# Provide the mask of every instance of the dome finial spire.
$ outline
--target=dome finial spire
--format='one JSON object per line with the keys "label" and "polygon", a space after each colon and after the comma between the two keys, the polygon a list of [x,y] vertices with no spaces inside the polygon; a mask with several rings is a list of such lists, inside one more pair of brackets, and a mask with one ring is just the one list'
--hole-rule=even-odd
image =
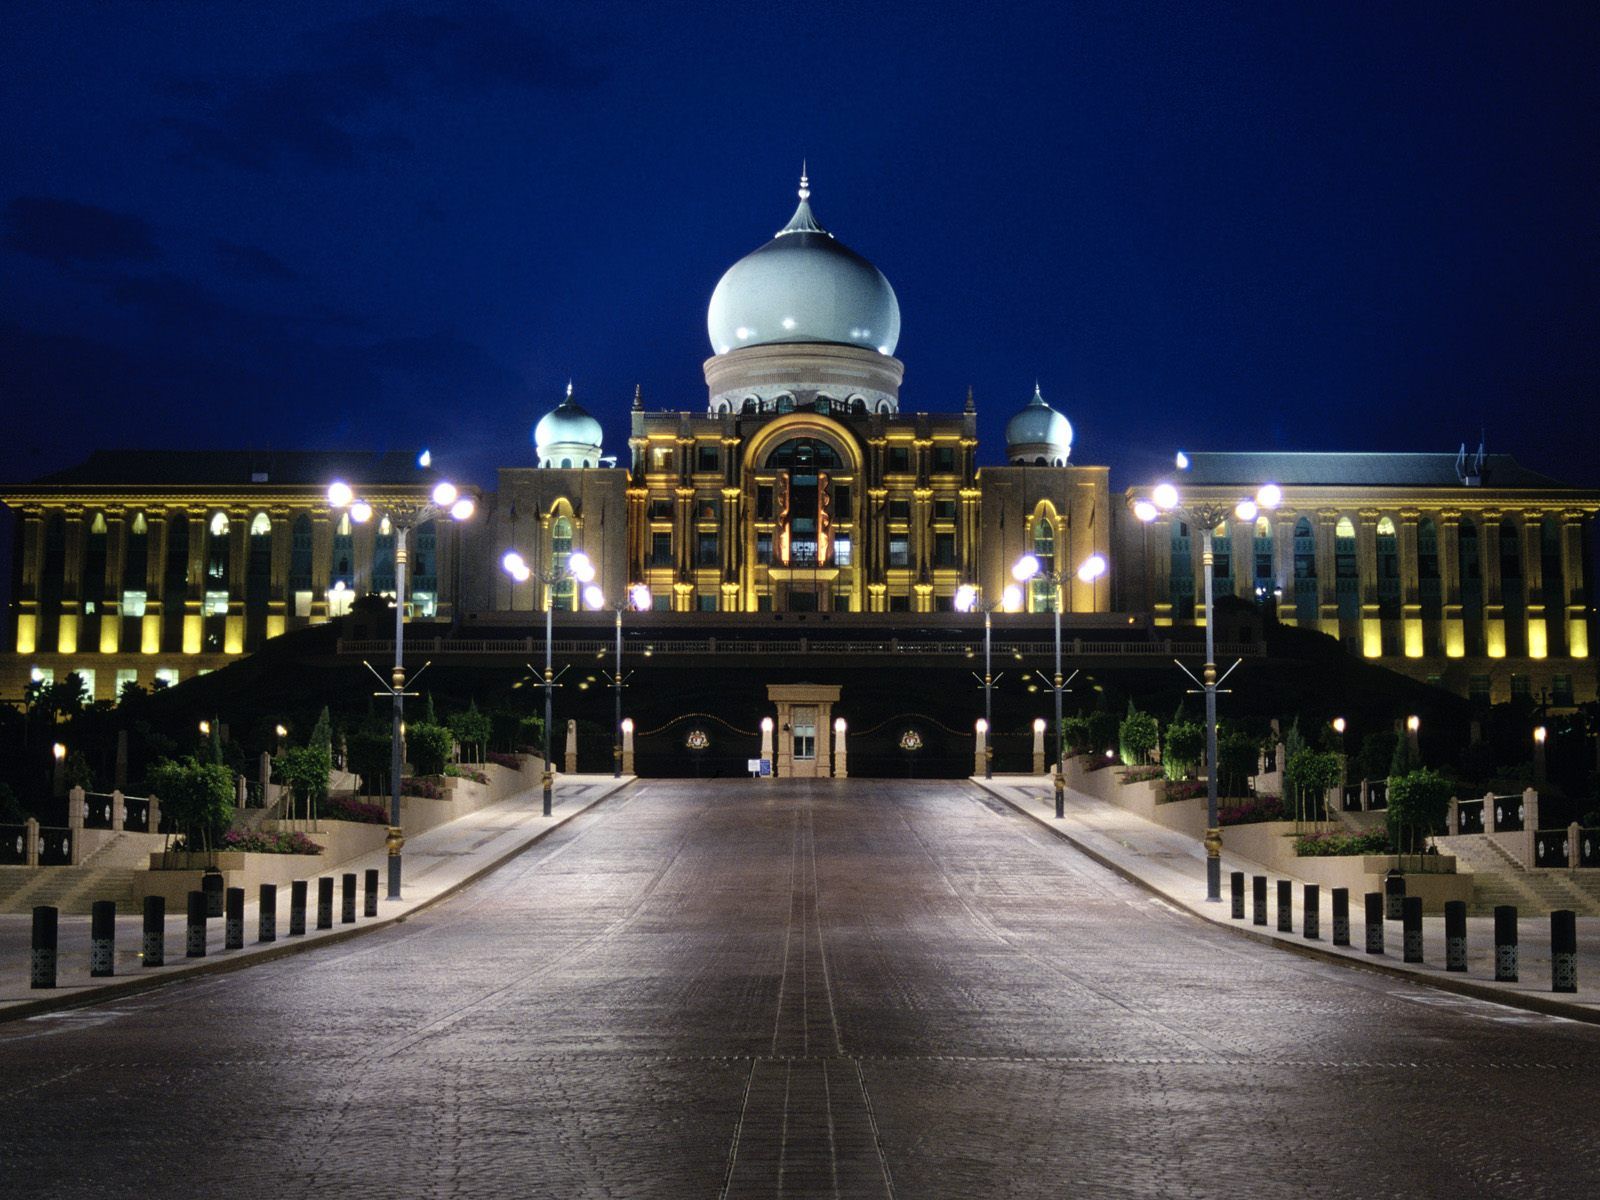
{"label": "dome finial spire", "polygon": [[573,383],[570,376],[566,386],[565,394],[566,400],[570,402],[573,395]]}
{"label": "dome finial spire", "polygon": [[810,192],[806,159],[802,160],[802,169],[798,194],[800,200],[805,201],[809,200]]}

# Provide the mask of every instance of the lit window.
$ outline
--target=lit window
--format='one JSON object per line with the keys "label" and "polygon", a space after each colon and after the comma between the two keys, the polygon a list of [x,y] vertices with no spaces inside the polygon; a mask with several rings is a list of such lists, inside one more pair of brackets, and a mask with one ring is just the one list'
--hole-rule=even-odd
{"label": "lit window", "polygon": [[154,680],[157,685],[165,687],[175,686],[179,682],[180,674],[178,668],[165,667],[156,669],[154,673]]}
{"label": "lit window", "polygon": [[354,598],[354,590],[344,586],[336,586],[328,591],[328,609],[330,617],[338,617],[347,615],[350,611]]}
{"label": "lit window", "polygon": [[301,618],[310,618],[313,598],[313,593],[308,590],[299,590],[294,593],[294,616]]}
{"label": "lit window", "polygon": [[852,541],[850,536],[842,535],[836,538],[834,545],[835,564],[842,567],[852,565]]}
{"label": "lit window", "polygon": [[909,565],[909,542],[907,536],[903,534],[892,534],[889,539],[888,565],[892,567],[905,567]]}
{"label": "lit window", "polygon": [[224,512],[216,512],[211,520],[209,529],[213,537],[220,537],[226,535],[229,529],[229,520]]}
{"label": "lit window", "polygon": [[53,668],[35,666],[30,669],[30,680],[34,683],[41,683],[48,686],[54,684],[54,672]]}
{"label": "lit window", "polygon": [[147,604],[147,593],[143,591],[123,591],[121,602],[121,612],[124,617],[139,618],[145,615]]}
{"label": "lit window", "polygon": [[136,686],[138,682],[138,671],[134,669],[118,669],[115,675],[115,699],[120,701],[125,690],[130,686]]}
{"label": "lit window", "polygon": [[204,595],[202,612],[204,617],[225,616],[228,611],[229,595],[228,591],[207,591]]}
{"label": "lit window", "polygon": [[251,537],[270,535],[271,531],[271,520],[265,512],[258,512],[251,522],[250,533]]}
{"label": "lit window", "polygon": [[437,607],[437,598],[436,593],[423,591],[412,592],[412,616],[422,618],[431,618],[436,615]]}
{"label": "lit window", "polygon": [[96,670],[92,668],[81,668],[75,668],[75,673],[83,680],[83,694],[86,700],[93,701],[95,697]]}

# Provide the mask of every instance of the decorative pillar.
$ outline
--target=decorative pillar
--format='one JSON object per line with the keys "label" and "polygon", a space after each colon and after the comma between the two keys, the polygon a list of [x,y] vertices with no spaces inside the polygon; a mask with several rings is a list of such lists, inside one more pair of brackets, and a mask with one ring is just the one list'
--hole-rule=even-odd
{"label": "decorative pillar", "polygon": [[81,605],[82,575],[85,537],[83,509],[79,508],[67,509],[64,529],[65,559],[60,606],[57,646],[58,653],[67,654],[77,653]]}
{"label": "decorative pillar", "polygon": [[102,592],[98,648],[101,653],[114,654],[120,650],[122,584],[126,543],[126,516],[122,509],[107,509],[105,513],[107,528],[105,570],[105,581]]}
{"label": "decorative pillar", "polygon": [[1043,718],[1036,718],[1032,725],[1033,732],[1032,757],[1033,775],[1044,775],[1046,770],[1045,754],[1045,734],[1047,727],[1047,721]]}
{"label": "decorative pillar", "polygon": [[1380,514],[1375,510],[1361,510],[1358,514],[1357,560],[1362,657],[1377,658],[1382,656],[1382,626],[1378,601],[1377,559],[1376,552],[1376,524]]}
{"label": "decorative pillar", "polygon": [[168,548],[168,521],[165,511],[147,509],[145,515],[147,527],[147,561],[145,586],[146,596],[145,613],[141,622],[139,651],[143,654],[158,654],[161,648],[162,618],[164,599],[165,568]]}
{"label": "decorative pillar", "polygon": [[1172,545],[1172,518],[1164,513],[1148,525],[1141,523],[1144,557],[1147,563],[1147,577],[1150,581],[1150,606],[1155,626],[1171,626],[1175,617],[1171,585]]}
{"label": "decorative pillar", "polygon": [[1445,654],[1453,659],[1465,656],[1465,632],[1463,610],[1460,547],[1460,511],[1444,510],[1438,516],[1438,550],[1441,581],[1441,622]]}
{"label": "decorative pillar", "polygon": [[1415,510],[1402,510],[1398,532],[1398,554],[1401,577],[1400,583],[1402,650],[1406,658],[1421,658],[1424,653],[1424,633],[1420,597],[1419,550],[1418,532],[1420,513]]}
{"label": "decorative pillar", "polygon": [[774,756],[774,735],[775,721],[771,716],[762,718],[760,725],[761,734],[760,749],[760,757],[772,763],[774,772],[776,772],[776,762]]}
{"label": "decorative pillar", "polygon": [[1298,624],[1298,617],[1294,560],[1294,533],[1298,514],[1280,509],[1275,516],[1273,527],[1273,566],[1275,582],[1280,594],[1277,612],[1280,623],[1292,626]]}
{"label": "decorative pillar", "polygon": [[623,719],[621,726],[622,736],[622,771],[624,775],[631,775],[635,773],[634,758],[634,739],[635,725],[633,719],[629,717]]}
{"label": "decorative pillar", "polygon": [[224,628],[224,653],[239,654],[244,651],[245,629],[245,603],[251,514],[249,510],[237,508],[229,511],[228,550],[229,560],[228,583],[228,605]]}
{"label": "decorative pillar", "polygon": [[567,724],[563,771],[568,774],[577,774],[577,723],[575,719],[569,719]]}
{"label": "decorative pillar", "polygon": [[1321,509],[1316,512],[1315,543],[1319,623],[1322,632],[1337,639],[1341,636],[1337,592],[1337,566],[1335,532],[1339,512],[1334,509]]}
{"label": "decorative pillar", "polygon": [[205,581],[205,552],[209,529],[209,516],[202,507],[188,510],[188,550],[186,566],[186,587],[183,599],[182,652],[187,655],[200,654],[203,642],[203,597]]}
{"label": "decorative pillar", "polygon": [[975,722],[974,775],[983,776],[987,747],[988,724],[985,719],[980,717]]}
{"label": "decorative pillar", "polygon": [[1543,576],[1542,531],[1542,512],[1527,511],[1520,514],[1522,535],[1520,547],[1522,555],[1524,582],[1524,614],[1526,634],[1526,653],[1531,658],[1542,659],[1547,657],[1549,646],[1547,620],[1547,606]]}
{"label": "decorative pillar", "polygon": [[1566,512],[1561,515],[1561,529],[1560,548],[1562,568],[1562,599],[1563,617],[1566,623],[1568,655],[1573,658],[1587,658],[1589,653],[1588,619],[1584,598],[1587,593],[1587,582],[1583,576],[1584,555],[1583,550],[1584,518],[1582,512]]}
{"label": "decorative pillar", "polygon": [[19,573],[19,586],[16,603],[15,650],[20,655],[34,654],[38,648],[39,608],[40,586],[42,575],[44,540],[44,510],[38,507],[27,507],[22,510]]}
{"label": "decorative pillar", "polygon": [[314,624],[326,622],[329,616],[328,595],[332,579],[332,549],[333,527],[330,512],[325,508],[320,508],[312,512],[312,553],[311,582],[312,598],[310,622]]}
{"label": "decorative pillar", "polygon": [[847,727],[846,720],[842,717],[834,719],[833,726],[834,735],[833,752],[833,773],[835,778],[848,778],[846,739]]}
{"label": "decorative pillar", "polygon": [[286,630],[292,602],[289,592],[289,577],[292,549],[292,513],[287,507],[275,507],[270,511],[271,529],[270,571],[267,613],[264,633],[267,638],[279,636]]}
{"label": "decorative pillar", "polygon": [[1482,523],[1479,555],[1483,581],[1483,626],[1486,655],[1491,658],[1503,658],[1506,654],[1505,626],[1501,571],[1500,546],[1502,513],[1490,510],[1482,513]]}

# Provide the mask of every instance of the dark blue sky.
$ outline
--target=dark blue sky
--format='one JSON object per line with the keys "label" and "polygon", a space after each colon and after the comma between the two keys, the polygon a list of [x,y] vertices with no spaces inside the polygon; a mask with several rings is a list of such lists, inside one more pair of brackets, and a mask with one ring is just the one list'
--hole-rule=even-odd
{"label": "dark blue sky", "polygon": [[1074,461],[1111,464],[1118,485],[1169,460],[1172,449],[1448,449],[1486,429],[1489,445],[1575,483],[1597,484],[1600,289],[1600,11],[1593,5],[1324,4],[1148,5],[542,3],[537,5],[53,3],[8,6],[7,69],[0,77],[0,382],[8,416],[0,478],[28,478],[101,446],[432,447],[439,463],[488,484],[495,466],[531,464],[528,429],[571,378],[619,452],[635,382],[651,407],[703,408],[704,307],[721,272],[789,218],[801,156],[809,159],[818,218],[888,275],[902,303],[905,409],[949,411],[975,387],[988,462],[1000,458],[1002,425],[1038,380],[1078,429]]}

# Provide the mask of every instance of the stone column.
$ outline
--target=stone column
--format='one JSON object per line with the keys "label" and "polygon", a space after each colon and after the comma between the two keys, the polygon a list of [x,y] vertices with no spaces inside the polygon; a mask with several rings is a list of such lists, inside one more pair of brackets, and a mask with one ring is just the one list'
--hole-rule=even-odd
{"label": "stone column", "polygon": [[1441,624],[1446,657],[1459,658],[1465,655],[1465,644],[1459,531],[1460,527],[1460,511],[1444,510],[1438,514],[1437,525],[1441,596]]}
{"label": "stone column", "polygon": [[101,653],[114,654],[119,651],[121,638],[121,603],[123,571],[126,548],[126,516],[122,509],[107,509],[105,514],[107,526],[105,570],[105,578],[102,593],[98,648]]}
{"label": "stone column", "polygon": [[1034,775],[1044,775],[1046,770],[1045,751],[1045,734],[1049,723],[1043,718],[1036,718],[1033,723],[1032,763]]}
{"label": "stone column", "polygon": [[[761,722],[760,757],[773,763],[773,770],[776,775],[777,763],[774,753],[774,734],[776,723],[775,719],[771,717],[764,717]],[[783,709],[780,705],[780,714]]]}
{"label": "stone column", "polygon": [[236,508],[229,512],[229,531],[228,610],[224,629],[224,652],[231,654],[243,653],[245,637],[245,603],[248,571],[250,524],[254,516],[248,509]]}
{"label": "stone column", "polygon": [[1337,591],[1336,525],[1339,514],[1336,509],[1321,509],[1316,512],[1315,543],[1319,620],[1321,631],[1336,638],[1340,638],[1340,627]]}
{"label": "stone column", "polygon": [[[169,527],[166,512],[158,510],[146,510],[147,534],[146,605],[140,633],[140,652],[144,654],[157,654],[161,648],[163,606],[167,601],[164,595],[165,570],[168,548]],[[182,603],[180,597],[173,602]]]}
{"label": "stone column", "polygon": [[186,569],[186,593],[183,599],[184,608],[182,638],[182,652],[187,655],[200,653],[203,642],[203,595],[205,587],[205,554],[209,530],[209,515],[204,508],[193,508],[188,511],[188,551]]}
{"label": "stone column", "polygon": [[327,594],[332,582],[332,543],[334,528],[331,515],[326,508],[319,508],[312,512],[312,558],[311,577],[312,599],[310,622],[315,623],[327,622],[329,614]]}
{"label": "stone column", "polygon": [[292,598],[289,594],[289,577],[292,549],[292,511],[285,507],[275,507],[270,511],[271,529],[271,549],[267,613],[264,634],[268,638],[279,636],[286,630],[291,612]]}
{"label": "stone column", "polygon": [[1400,584],[1402,647],[1404,655],[1408,658],[1422,658],[1424,651],[1423,624],[1420,597],[1419,547],[1418,531],[1420,514],[1415,510],[1402,510],[1398,532],[1398,556],[1401,576]]}
{"label": "stone column", "polygon": [[622,770],[625,775],[633,775],[635,770],[634,761],[634,739],[635,725],[632,718],[624,718],[622,725]]}
{"label": "stone column", "polygon": [[1172,518],[1164,514],[1148,524],[1141,523],[1150,592],[1149,601],[1155,626],[1171,626],[1174,620],[1174,610],[1171,583],[1172,547]]}
{"label": "stone column", "polygon": [[848,778],[846,737],[847,729],[845,720],[841,717],[835,720],[833,726],[834,733],[833,754],[833,773],[835,778]]}
{"label": "stone column", "polygon": [[44,509],[37,507],[27,507],[21,511],[21,535],[19,541],[19,585],[16,601],[17,609],[15,647],[17,654],[34,654],[38,648],[38,633],[40,617],[39,602],[44,552]]}
{"label": "stone column", "polygon": [[1520,513],[1522,534],[1521,542],[1524,582],[1524,602],[1526,630],[1526,652],[1530,658],[1545,658],[1548,654],[1547,606],[1543,576],[1542,533],[1542,514],[1536,510]]}
{"label": "stone column", "polygon": [[567,724],[563,771],[568,774],[575,774],[577,770],[577,723],[575,719],[568,719]]}
{"label": "stone column", "polygon": [[1275,583],[1280,592],[1277,609],[1280,622],[1287,625],[1294,625],[1298,623],[1296,604],[1296,584],[1294,564],[1294,532],[1298,514],[1279,510],[1273,521],[1273,564]]}
{"label": "stone column", "polygon": [[1573,658],[1587,658],[1589,653],[1588,618],[1584,601],[1586,582],[1583,576],[1584,555],[1583,550],[1584,516],[1581,512],[1566,512],[1561,515],[1562,608],[1567,630],[1567,654]]}
{"label": "stone column", "polygon": [[78,652],[78,639],[81,616],[81,599],[85,536],[83,509],[79,508],[67,509],[64,532],[65,557],[56,650],[64,655]]}
{"label": "stone column", "polygon": [[1382,633],[1378,595],[1376,543],[1376,524],[1380,514],[1375,510],[1361,510],[1358,515],[1357,559],[1362,655],[1369,658],[1382,657]]}
{"label": "stone column", "polygon": [[1489,510],[1482,513],[1481,532],[1479,547],[1484,596],[1483,625],[1486,655],[1491,658],[1503,658],[1506,653],[1504,606],[1502,587],[1500,551],[1500,528],[1502,515],[1499,511]]}
{"label": "stone column", "polygon": [[975,724],[974,775],[983,776],[987,744],[988,725],[986,721],[980,717]]}

